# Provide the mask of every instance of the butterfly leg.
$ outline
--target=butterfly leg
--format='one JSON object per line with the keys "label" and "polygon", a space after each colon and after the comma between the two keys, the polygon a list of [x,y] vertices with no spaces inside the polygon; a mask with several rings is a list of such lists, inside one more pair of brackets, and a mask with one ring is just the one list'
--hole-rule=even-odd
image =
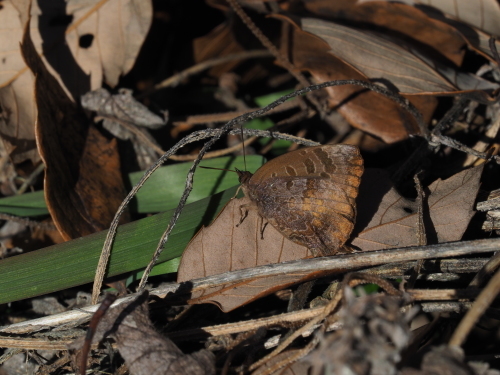
{"label": "butterfly leg", "polygon": [[242,188],[241,184],[237,189],[235,195],[234,194],[233,199],[237,198],[238,194]]}

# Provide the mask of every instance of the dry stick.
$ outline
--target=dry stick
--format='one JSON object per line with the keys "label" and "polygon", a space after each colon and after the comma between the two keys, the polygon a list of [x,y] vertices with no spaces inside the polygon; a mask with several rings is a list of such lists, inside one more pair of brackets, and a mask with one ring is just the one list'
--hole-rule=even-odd
{"label": "dry stick", "polygon": [[[214,275],[180,284],[176,283],[167,284],[151,290],[150,294],[163,298],[169,295],[181,295],[194,293],[219,286],[237,283],[245,283],[258,277],[265,277],[295,273],[328,271],[342,273],[351,270],[357,270],[363,268],[392,263],[408,262],[420,259],[439,259],[491,252],[500,250],[500,238],[466,241],[433,245],[381,250],[377,251],[298,260],[289,262],[272,264]],[[15,334],[22,334],[35,332],[42,329],[64,325],[76,325],[89,320],[92,313],[96,311],[97,305],[84,307],[84,308],[13,324],[5,327],[0,327],[0,333]],[[139,294],[135,293],[119,299],[112,306],[117,306],[131,301]]]}
{"label": "dry stick", "polygon": [[[195,115],[191,115],[186,117],[185,121],[173,121],[173,126],[188,125],[193,125],[211,123],[215,122],[216,123],[226,122],[236,117],[246,113],[254,111],[260,108],[251,108],[243,111],[234,111],[218,113]],[[298,108],[302,109],[302,106],[296,102],[290,101],[282,104],[279,108],[275,108],[267,114],[272,114],[279,113],[293,109]]]}
{"label": "dry stick", "polygon": [[[289,99],[321,88],[352,84],[361,86],[382,94],[397,103],[412,114],[420,125],[425,126],[420,112],[410,103],[405,98],[382,87],[371,83],[357,80],[339,80],[337,81],[331,81],[316,85],[306,87],[284,96],[265,107],[256,111],[239,116],[225,124],[220,130],[220,132],[207,142],[200,151],[199,158],[195,160],[188,173],[184,192],[168,226],[161,238],[157,248],[141,279],[138,289],[140,291],[144,289],[150,272],[156,263],[170,234],[178,219],[188,197],[192,189],[193,178],[194,172],[200,161],[208,150],[221,136],[240,123],[246,122],[267,112]],[[106,262],[100,270],[101,272],[99,290],[104,276],[105,267],[109,256],[109,249],[106,258]],[[96,301],[99,291],[94,288],[93,293],[92,301]],[[112,232],[111,227],[107,238],[114,237],[116,230],[116,226]],[[144,176],[138,184],[146,180]],[[177,147],[182,141],[171,149],[172,150]],[[130,192],[126,199],[131,196]]]}
{"label": "dry stick", "polygon": [[100,306],[97,310],[92,317],[88,328],[83,346],[81,350],[80,356],[79,369],[80,375],[85,375],[88,355],[90,351],[92,340],[96,332],[99,323],[106,312],[116,299],[117,297],[112,294],[107,294]]}
{"label": "dry stick", "polygon": [[486,278],[496,270],[500,265],[500,252],[498,252],[492,257],[488,261],[475,276],[473,280],[470,283],[468,287],[472,288],[476,287],[480,287],[484,282]]}
{"label": "dry stick", "polygon": [[[417,229],[418,245],[423,246],[427,244],[427,240],[424,222],[424,201],[425,195],[419,176],[420,172],[416,174],[415,173],[414,178],[415,185],[417,192],[417,201],[418,205],[417,218]],[[423,260],[418,260],[414,268],[411,276],[408,282],[408,288],[413,288],[416,281],[423,265]]]}
{"label": "dry stick", "polygon": [[[488,142],[480,140],[474,145],[473,149],[479,152],[485,152],[490,145],[495,139],[500,129],[500,114],[497,110],[496,118],[493,123],[485,133],[485,137],[489,139],[492,142]],[[468,155],[464,163],[464,167],[468,167],[474,165],[478,159],[478,157],[472,155]]]}
{"label": "dry stick", "polygon": [[432,131],[428,140],[430,145],[436,147],[441,144],[485,160],[491,159],[495,159],[497,163],[500,163],[500,158],[497,156],[492,157],[486,153],[480,152],[468,147],[453,139],[443,135],[442,134],[446,127],[450,126],[456,119],[463,110],[470,99],[469,95],[463,95],[445,115]]}
{"label": "dry stick", "polygon": [[[254,35],[261,43],[264,47],[268,49],[271,53],[283,66],[304,88],[310,85],[310,83],[306,77],[294,66],[284,54],[280,52],[272,42],[267,38],[246,13],[240,5],[237,0],[227,0],[227,1],[235,12]],[[313,95],[307,97],[321,115],[324,119],[325,114],[321,104],[317,100]]]}
{"label": "dry stick", "polygon": [[[168,335],[174,342],[182,342],[206,339],[207,335],[212,336],[224,336],[255,331],[262,327],[264,328],[294,325],[306,322],[322,313],[324,306],[303,310],[233,323],[222,324],[213,326],[206,326],[195,329],[169,332]],[[0,348],[16,348],[20,350],[67,350],[68,346],[74,342],[74,338],[53,339],[45,338],[17,337],[0,337]],[[429,313],[440,313],[445,312],[464,313],[472,307],[472,302],[446,302],[425,302],[420,304],[422,312]],[[426,300],[429,295],[426,290],[411,290],[409,292],[415,300],[421,299]],[[265,344],[265,348],[269,349],[278,345],[279,335],[270,338]],[[332,331],[343,327],[340,323],[336,322],[327,326],[327,331]],[[500,316],[498,309],[493,309],[489,308],[486,312],[496,319]],[[431,296],[441,297],[440,291],[430,291]],[[302,336],[306,337],[310,335],[316,327],[313,327],[310,331],[304,332]],[[92,349],[98,348],[98,343],[93,343]],[[473,298],[472,293],[463,295]],[[442,298],[452,297],[444,294]],[[48,326],[42,326],[38,329],[44,329]],[[2,361],[0,356],[0,365]]]}
{"label": "dry stick", "polygon": [[39,174],[44,171],[45,166],[43,162],[41,162],[38,166],[29,176],[23,183],[16,193],[16,195],[22,195],[27,189]]}
{"label": "dry stick", "polygon": [[432,142],[447,146],[470,155],[472,155],[478,158],[486,160],[490,159],[495,160],[496,163],[500,164],[500,157],[497,155],[491,156],[487,153],[477,151],[471,148],[464,145],[458,141],[446,136],[441,135],[437,136],[432,136],[431,139]]}
{"label": "dry stick", "polygon": [[460,98],[444,116],[438,123],[430,134],[426,126],[420,128],[421,133],[425,141],[416,148],[410,156],[398,169],[392,176],[392,179],[397,186],[401,181],[405,179],[408,174],[412,173],[416,165],[433,150],[437,149],[441,143],[440,140],[441,132],[454,121],[461,112],[467,103],[468,98],[462,95]]}
{"label": "dry stick", "polygon": [[15,355],[16,355],[22,352],[25,349],[18,349],[10,348],[12,349],[8,349],[0,358],[0,365],[1,365],[6,361]]}
{"label": "dry stick", "polygon": [[235,60],[240,60],[252,58],[258,58],[273,57],[269,51],[265,50],[252,50],[248,51],[244,51],[239,53],[231,54],[225,56],[204,61],[180,72],[153,86],[154,87],[137,96],[136,99],[141,99],[161,89],[169,87],[175,87],[183,80],[191,76],[199,73],[214,66]]}
{"label": "dry stick", "polygon": [[[320,340],[320,337],[317,333],[313,338],[304,348],[300,349],[295,349],[286,353],[290,355],[288,355],[283,359],[273,364],[266,369],[259,368],[254,371],[253,374],[264,375],[268,375],[276,373],[279,370],[295,362],[309,354],[316,347]],[[317,332],[323,334],[326,328],[324,324],[320,328],[321,332]]]}
{"label": "dry stick", "polygon": [[252,370],[257,368],[269,361],[288,347],[294,340],[305,332],[311,329],[334,312],[339,303],[344,297],[344,289],[348,286],[353,287],[364,284],[371,283],[376,283],[386,291],[390,295],[401,295],[402,293],[393,287],[390,283],[383,279],[376,276],[358,273],[350,273],[344,278],[342,287],[338,289],[330,302],[325,306],[323,308],[320,314],[301,327],[284,340],[280,344],[274,351],[252,365],[248,370]]}
{"label": "dry stick", "polygon": [[[96,116],[95,120],[98,121],[102,119],[105,119],[116,122],[131,132],[136,136],[138,141],[151,148],[160,155],[167,153],[153,142],[133,124],[113,117],[103,116]],[[223,156],[239,150],[244,147],[243,141],[226,149],[224,149],[205,153],[204,159],[208,159]],[[198,154],[193,154],[191,155],[171,155],[169,159],[177,161],[194,161],[198,156]],[[248,146],[258,139],[258,137],[252,137],[245,141],[245,145]]]}
{"label": "dry stick", "polygon": [[332,300],[325,306],[321,309],[321,313],[317,316],[312,319],[298,330],[294,332],[282,342],[281,342],[277,348],[267,355],[261,359],[250,366],[249,369],[250,371],[254,370],[273,358],[284,350],[298,337],[304,332],[312,328],[324,319],[333,312],[341,300],[343,296],[343,289],[339,288],[336,293]]}
{"label": "dry stick", "polygon": [[463,344],[469,333],[475,324],[484,313],[496,297],[500,290],[500,273],[498,270],[496,273],[481,292],[471,308],[462,319],[459,324],[449,342],[449,346],[460,346]]}

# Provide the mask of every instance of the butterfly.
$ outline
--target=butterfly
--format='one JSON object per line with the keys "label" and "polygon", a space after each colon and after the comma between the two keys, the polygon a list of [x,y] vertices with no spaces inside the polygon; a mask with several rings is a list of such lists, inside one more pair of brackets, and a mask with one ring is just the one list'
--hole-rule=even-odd
{"label": "butterfly", "polygon": [[[309,248],[315,256],[326,256],[349,251],[344,246],[353,229],[356,215],[356,200],[363,170],[363,160],[357,146],[339,144],[337,145],[324,145],[305,148],[286,153],[266,163],[253,174],[249,172],[237,170],[242,190],[256,208],[260,216],[273,226],[283,235],[292,241]],[[243,210],[252,208],[242,206]]]}

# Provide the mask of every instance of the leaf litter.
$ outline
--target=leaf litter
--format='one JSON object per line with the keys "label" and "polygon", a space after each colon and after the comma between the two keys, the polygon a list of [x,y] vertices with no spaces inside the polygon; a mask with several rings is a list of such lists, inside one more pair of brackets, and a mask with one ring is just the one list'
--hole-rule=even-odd
{"label": "leaf litter", "polygon": [[[483,135],[499,114],[492,89],[498,88],[497,56],[490,35],[495,33],[495,16],[500,11],[496,1],[458,2],[452,10],[445,2],[323,1],[265,3],[230,0],[230,5],[212,0],[209,4],[237,16],[217,27],[213,17],[204,17],[213,22],[197,41],[190,33],[182,33],[200,65],[213,56],[239,53],[239,59],[195,70],[203,78],[199,82],[189,71],[180,72],[174,96],[152,96],[146,80],[134,83],[134,88],[149,93],[142,103],[151,108],[166,107],[174,118],[194,114],[183,108],[239,108],[248,95],[243,93],[250,83],[269,90],[285,81],[287,90],[307,81],[309,73],[318,83],[338,79],[365,81],[330,88],[301,102],[287,119],[269,116],[276,124],[270,139],[282,130],[318,140],[351,143],[360,147],[367,163],[393,170],[405,162],[407,177],[422,168],[433,184],[424,184],[424,202],[404,198],[408,192],[398,179],[395,187],[384,170],[367,170],[358,197],[357,222],[350,244],[355,256],[385,255],[387,266],[392,266],[391,254],[414,250],[423,234],[435,264],[441,264],[440,251],[448,246],[484,246],[495,250],[496,213],[497,167],[493,162],[460,171],[441,181],[439,169],[448,171],[459,164],[462,153],[494,161],[498,142],[497,133]],[[105,313],[95,341],[102,341],[107,349],[94,345],[88,364],[95,371],[142,373],[204,373],[307,374],[350,372],[360,374],[498,373],[486,340],[477,339],[482,326],[497,330],[497,304],[479,310],[473,299],[483,297],[466,285],[482,265],[475,287],[484,285],[496,269],[497,257],[469,259],[477,265],[474,271],[461,259],[465,267],[428,274],[430,267],[401,264],[398,273],[378,270],[380,278],[351,273],[339,284],[345,270],[330,274],[316,270],[285,272],[272,278],[255,277],[236,284],[229,281],[210,286],[210,280],[223,280],[240,271],[280,266],[280,262],[311,258],[309,251],[282,236],[253,212],[238,226],[242,201],[233,200],[210,227],[202,229],[192,240],[182,260],[178,280],[164,300],[156,299],[148,313],[145,294],[125,308],[113,308]],[[58,60],[44,50],[45,60],[32,66],[47,77],[42,64],[53,75],[56,85],[38,84],[37,92],[56,92],[46,108],[37,94],[41,118],[56,107],[78,131],[90,125],[84,114],[76,109],[83,93],[99,89],[104,81],[110,86],[128,87],[118,77],[132,68],[144,39],[151,19],[151,2],[127,2],[127,6],[105,1],[92,9],[72,4],[60,14],[74,16],[64,24],[70,54],[63,55],[60,46],[52,51]],[[31,170],[19,164],[23,159],[37,163],[39,152],[47,163],[46,193],[54,195],[51,213],[66,239],[106,228],[100,221],[99,207],[119,204],[120,194],[91,186],[98,180],[93,173],[72,199],[71,181],[58,182],[66,173],[49,174],[53,165],[75,162],[67,155],[80,147],[55,137],[63,123],[56,115],[37,124],[40,140],[35,151],[33,127],[35,117],[31,77],[23,63],[11,70],[20,76],[12,77],[4,69],[17,60],[8,60],[8,65],[0,65],[0,132],[15,169],[11,184],[14,193],[19,184],[15,176],[30,177]],[[89,155],[112,154],[123,157],[124,136],[107,124],[98,124],[86,139]],[[139,154],[146,150],[151,158],[194,125],[174,129],[161,120],[143,151],[134,146],[134,162],[146,169],[148,161],[141,163]],[[40,373],[75,371],[81,339],[71,358],[66,354],[57,358],[34,351],[27,354]],[[313,296],[331,282],[327,299],[315,308],[319,315],[304,317],[314,309],[294,311],[300,290],[292,286],[316,278]],[[249,27],[260,42],[266,40],[254,30],[259,29],[289,58],[288,62],[272,52],[281,68],[264,59],[255,63],[245,53],[256,47]],[[451,347],[439,329],[454,330],[453,319],[468,310],[465,320],[472,329],[469,340]],[[12,47],[0,51],[16,50],[28,12],[6,0],[0,10],[0,19],[10,12],[10,27],[19,34]],[[33,312],[44,315],[56,306],[54,318],[67,319],[69,305],[53,298],[33,301]],[[13,348],[0,357],[0,363],[16,354],[15,344],[25,348],[45,342],[0,336],[0,340]],[[42,17],[32,17],[33,44],[40,53],[38,30],[47,27],[47,10],[42,1]],[[183,95],[186,82],[197,84],[213,84],[213,93]],[[369,80],[407,95],[396,100],[368,85]],[[445,92],[478,102],[454,107],[451,99],[439,98]],[[101,185],[123,186],[114,176],[120,165],[115,163],[101,174],[114,182]],[[153,327],[152,320],[166,332],[174,331],[179,348]],[[118,348],[125,363],[119,370],[113,362],[112,345]],[[408,311],[409,302],[425,311],[441,312],[439,317]],[[66,340],[71,335],[62,328],[62,335],[46,330],[52,340]],[[271,158],[280,152],[271,139],[264,149]],[[207,332],[224,332],[226,322],[234,331],[207,340]],[[223,314],[207,305],[181,306],[209,301],[229,313]],[[170,13],[156,10],[153,22],[169,19]],[[409,115],[410,103],[422,113],[422,121]],[[273,323],[257,325],[260,316],[276,318]],[[78,168],[84,174],[97,165],[82,163]],[[207,280],[208,288],[189,290],[201,280]],[[164,61],[155,47],[150,62]],[[169,59],[184,55],[177,47],[169,52]],[[296,317],[291,320],[279,320],[284,310]],[[482,216],[474,211],[475,200],[483,201],[477,208],[487,213]],[[126,36],[113,46],[115,31]],[[467,146],[480,138],[486,147]],[[199,148],[193,143],[186,152],[193,155]],[[492,238],[488,240],[459,241],[463,238]],[[56,200],[69,194],[64,207]],[[72,54],[77,58],[71,64],[64,57]],[[424,139],[425,153],[415,139]],[[452,107],[448,116],[441,112],[445,106]],[[366,295],[376,285],[380,293]],[[247,332],[234,330],[244,323]],[[103,339],[106,330],[115,340]],[[389,152],[391,161],[378,157]],[[399,292],[390,285],[401,282]],[[433,347],[425,354],[417,348]],[[14,303],[14,312],[24,303]],[[473,362],[479,353],[482,363]],[[305,127],[298,119],[308,119]],[[82,217],[73,220],[74,211]],[[205,343],[210,350],[199,350]]]}

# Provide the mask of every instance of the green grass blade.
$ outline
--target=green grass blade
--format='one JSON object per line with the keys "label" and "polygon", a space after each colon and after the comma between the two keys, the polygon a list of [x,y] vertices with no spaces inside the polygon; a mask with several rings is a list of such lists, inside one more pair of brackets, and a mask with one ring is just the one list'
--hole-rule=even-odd
{"label": "green grass blade", "polygon": [[[107,230],[77,239],[28,253],[0,260],[0,303],[5,303],[49,293],[92,282]],[[119,227],[109,264],[108,277],[144,268],[150,260],[159,239],[168,224],[174,211],[169,211],[130,223]],[[235,194],[236,186],[223,192],[187,205],[180,217],[158,262],[172,261],[165,265],[159,265],[155,274],[174,269],[179,262],[174,259],[179,257],[192,237],[202,224],[207,226],[224,205]]]}
{"label": "green grass blade", "polygon": [[[133,212],[144,213],[152,213],[166,211],[177,206],[185,186],[186,174],[193,163],[187,162],[162,167],[153,174],[138,193],[135,200],[131,202],[130,208]],[[194,178],[194,188],[187,202],[190,203],[220,192],[238,184],[238,179],[236,173],[215,170],[197,169]],[[34,193],[27,193],[22,195],[0,198],[0,212],[13,215],[34,217],[48,214],[42,190]],[[212,167],[230,169],[238,168],[244,170],[243,157],[222,157],[202,161],[200,165]],[[251,155],[247,157],[247,170],[254,171],[264,163],[264,159],[260,156]],[[129,175],[129,188],[136,184],[142,176],[144,172],[136,172]]]}

